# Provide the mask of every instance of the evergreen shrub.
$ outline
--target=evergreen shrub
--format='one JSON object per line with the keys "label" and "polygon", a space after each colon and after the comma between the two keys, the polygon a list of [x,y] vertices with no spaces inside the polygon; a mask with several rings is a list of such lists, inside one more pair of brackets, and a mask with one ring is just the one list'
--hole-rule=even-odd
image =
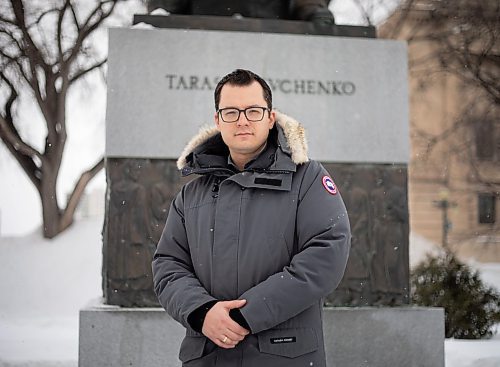
{"label": "evergreen shrub", "polygon": [[435,257],[429,257],[421,263],[411,273],[412,299],[415,304],[425,306],[443,307],[445,311],[445,334],[447,338],[453,337],[459,339],[474,339],[487,338],[493,336],[493,326],[500,321],[500,295],[494,288],[486,286],[480,278],[478,271],[474,271],[467,265],[458,260],[454,254],[449,252]]}

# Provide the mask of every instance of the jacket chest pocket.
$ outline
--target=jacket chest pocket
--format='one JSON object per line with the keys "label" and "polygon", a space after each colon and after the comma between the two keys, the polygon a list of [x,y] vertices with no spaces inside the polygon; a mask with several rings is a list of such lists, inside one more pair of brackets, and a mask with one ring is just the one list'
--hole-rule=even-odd
{"label": "jacket chest pocket", "polygon": [[269,329],[258,334],[259,349],[261,353],[264,353],[291,358],[296,358],[303,355],[314,352],[319,349],[317,336],[314,328],[289,328],[287,329]]}
{"label": "jacket chest pocket", "polygon": [[261,250],[268,251],[270,256],[280,253],[280,257],[289,259],[293,251],[293,245],[295,224],[296,206],[297,205],[295,195],[289,192],[260,189],[246,190],[242,198],[240,216],[240,238],[246,239],[250,238],[263,244],[266,248]]}

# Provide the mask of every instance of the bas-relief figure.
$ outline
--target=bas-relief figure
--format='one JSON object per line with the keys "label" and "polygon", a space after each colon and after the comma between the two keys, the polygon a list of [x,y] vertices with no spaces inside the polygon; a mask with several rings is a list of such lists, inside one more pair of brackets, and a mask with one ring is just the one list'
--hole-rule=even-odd
{"label": "bas-relief figure", "polygon": [[112,184],[111,189],[113,194],[110,198],[110,211],[114,213],[114,217],[110,222],[110,230],[114,233],[119,233],[118,241],[120,245],[114,249],[114,253],[113,260],[115,264],[110,274],[112,278],[120,281],[125,279],[128,281],[116,286],[119,288],[124,287],[135,289],[140,289],[145,287],[140,284],[148,265],[143,259],[147,255],[147,247],[144,246],[145,238],[149,238],[148,223],[148,214],[146,208],[146,188],[138,181],[141,174],[142,165],[136,165],[131,162],[126,162],[123,166],[123,176],[117,181]]}
{"label": "bas-relief figure", "polygon": [[349,171],[342,185],[342,194],[348,208],[352,237],[349,264],[344,275],[344,279],[347,299],[350,305],[356,306],[360,305],[363,301],[370,298],[370,290],[371,267],[373,252],[370,246],[369,235],[369,211],[370,207],[369,194],[366,190],[358,186],[357,183],[366,180],[367,172],[363,171]]}
{"label": "bas-relief figure", "polygon": [[125,306],[152,306],[158,303],[152,289],[151,270],[151,260],[162,232],[171,202],[181,185],[181,180],[175,165],[175,161],[143,159],[108,159],[107,168],[109,195],[104,233],[104,265],[103,269],[104,291],[107,303]]}
{"label": "bas-relief figure", "polygon": [[152,185],[151,192],[151,205],[152,219],[151,223],[152,239],[154,244],[159,242],[171,203],[176,194],[177,193],[173,190],[176,186],[178,179],[176,179],[178,172],[175,166],[164,161],[157,161],[157,167],[162,176],[162,180]]}
{"label": "bas-relief figure", "polygon": [[238,14],[244,17],[298,20],[314,21],[316,24],[325,25],[334,25],[334,16],[328,9],[329,0],[236,0],[147,0],[148,11],[150,12],[158,8],[162,8],[173,14],[200,15],[208,15],[231,16]]}
{"label": "bas-relief figure", "polygon": [[373,233],[372,238],[376,247],[373,268],[375,291],[377,295],[377,299],[386,298],[393,298],[395,302],[400,291],[401,281],[404,277],[405,273],[400,265],[403,262],[405,247],[403,239],[408,238],[407,223],[408,214],[406,202],[406,192],[394,182],[391,176],[386,172],[382,172],[376,180],[377,188],[372,191],[372,199]]}
{"label": "bas-relief figure", "polygon": [[370,305],[397,305],[409,303],[408,292],[409,267],[408,258],[408,217],[406,179],[406,167],[390,165],[350,165],[326,164],[327,168],[332,172],[348,209],[352,232],[352,240],[350,256],[345,275],[339,288],[325,300],[327,305],[363,306]]}

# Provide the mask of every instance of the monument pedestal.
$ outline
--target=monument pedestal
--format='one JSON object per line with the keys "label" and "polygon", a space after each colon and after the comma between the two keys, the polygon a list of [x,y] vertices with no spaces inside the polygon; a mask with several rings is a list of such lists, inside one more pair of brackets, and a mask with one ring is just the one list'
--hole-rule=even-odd
{"label": "monument pedestal", "polygon": [[[323,322],[324,326],[326,355],[329,367],[352,367],[423,366],[444,367],[444,310],[439,308],[405,307],[390,308],[386,307],[339,308],[325,308]],[[93,367],[97,366],[116,367],[130,366],[141,367],[177,367],[181,365],[177,355],[185,329],[175,321],[161,308],[125,308],[99,304],[94,306],[90,306],[80,311],[79,352],[79,367]]]}

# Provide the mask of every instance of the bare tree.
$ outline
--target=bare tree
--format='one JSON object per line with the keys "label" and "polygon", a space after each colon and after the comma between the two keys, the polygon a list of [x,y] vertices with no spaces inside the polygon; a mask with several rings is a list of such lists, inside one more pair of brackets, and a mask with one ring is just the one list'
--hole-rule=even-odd
{"label": "bare tree", "polygon": [[[68,90],[88,74],[100,69],[106,62],[106,57],[98,58],[97,53],[90,41],[91,36],[115,10],[118,0],[106,0],[94,1],[86,11],[82,10],[83,3],[76,6],[76,1],[66,0],[41,2],[33,1],[11,0],[0,5],[0,137],[7,148],[20,165],[38,191],[41,200],[43,215],[43,233],[45,237],[52,238],[66,229],[73,221],[75,210],[87,184],[105,166],[102,158],[81,175],[74,188],[65,207],[61,207],[56,194],[57,181],[67,139],[66,124],[66,105]],[[16,111],[20,98],[26,91],[40,109],[47,131],[43,150],[38,149],[21,136],[19,128],[21,122]]]}
{"label": "bare tree", "polygon": [[410,13],[422,13],[422,19],[405,38],[409,44],[420,42],[430,42],[434,44],[433,53],[412,61],[411,68],[417,68],[421,64],[431,59],[438,61],[436,71],[450,73],[458,77],[467,84],[481,88],[489,97],[494,104],[500,105],[500,2],[493,0],[479,0],[475,1],[457,0],[406,0],[400,8],[400,16],[395,27],[390,28],[385,35],[389,38],[396,38],[401,29],[401,24],[407,20]]}
{"label": "bare tree", "polygon": [[[350,0],[361,14],[364,25],[376,25],[377,14],[389,15],[395,4],[400,3],[390,22],[390,26],[383,26],[380,35],[384,38],[398,38],[402,36],[403,26],[413,23],[412,30],[403,36],[409,45],[421,42],[432,42],[435,46],[432,53],[415,60],[410,60],[410,71],[414,71],[421,66],[425,66],[425,74],[437,72],[445,72],[450,73],[458,77],[468,84],[482,88],[496,105],[500,105],[500,3],[496,0],[478,0],[474,1],[464,0]],[[429,70],[429,60],[437,61],[436,68]],[[418,22],[412,21],[411,17],[418,18]]]}
{"label": "bare tree", "polygon": [[[412,130],[418,139],[427,141],[427,152],[431,152],[434,147],[441,142],[446,141],[451,155],[459,155],[469,166],[471,175],[477,183],[498,191],[500,183],[489,175],[485,175],[482,169],[484,158],[478,155],[477,146],[489,149],[491,154],[486,160],[500,161],[500,145],[495,149],[495,138],[500,138],[500,2],[493,0],[479,0],[475,1],[457,0],[404,0],[397,11],[381,29],[380,35],[385,38],[401,38],[406,40],[410,47],[424,42],[428,47],[422,48],[428,52],[410,54],[409,71],[412,78],[418,81],[419,92],[424,92],[431,87],[435,75],[447,75],[455,77],[459,82],[456,88],[461,88],[464,100],[454,119],[453,124],[438,134],[430,134],[414,126]],[[481,132],[488,142],[482,142],[477,132]]]}

